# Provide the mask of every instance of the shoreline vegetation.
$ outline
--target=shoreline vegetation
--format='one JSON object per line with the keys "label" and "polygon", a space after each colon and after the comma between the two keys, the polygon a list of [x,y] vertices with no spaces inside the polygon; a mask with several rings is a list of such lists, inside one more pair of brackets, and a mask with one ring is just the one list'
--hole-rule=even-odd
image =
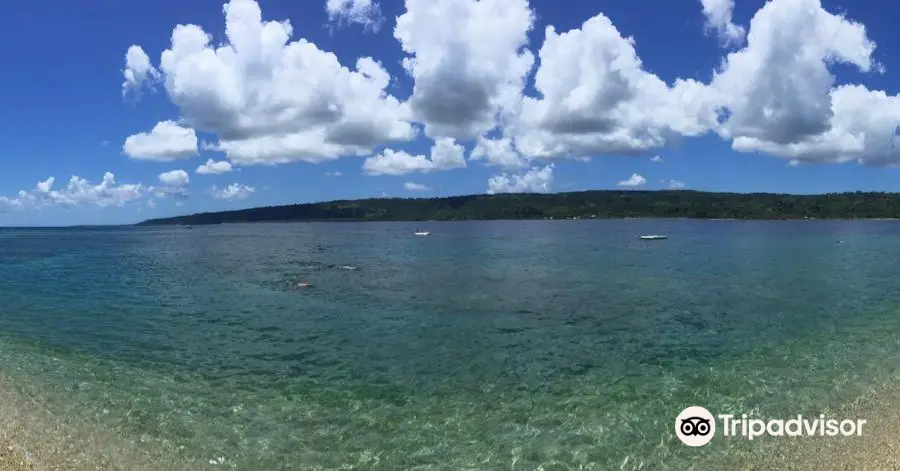
{"label": "shoreline vegetation", "polygon": [[251,208],[239,210],[201,213],[142,221],[135,226],[182,225],[200,225],[260,222],[323,221],[420,221],[604,219],[652,218],[665,219],[760,220],[900,220],[900,193],[858,192],[805,195],[758,193],[724,193],[683,190],[640,191],[630,190],[599,190],[548,194],[525,193],[520,194],[474,195],[433,198],[381,198],[346,200]]}

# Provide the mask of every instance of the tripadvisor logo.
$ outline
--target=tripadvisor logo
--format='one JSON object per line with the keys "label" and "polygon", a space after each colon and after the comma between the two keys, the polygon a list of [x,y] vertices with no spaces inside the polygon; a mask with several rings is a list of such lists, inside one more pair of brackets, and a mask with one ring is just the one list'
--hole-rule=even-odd
{"label": "tripadvisor logo", "polygon": [[698,406],[692,406],[683,410],[676,419],[675,429],[677,437],[686,445],[693,447],[697,447],[705,445],[714,437],[716,425],[715,419],[711,413],[705,408]]}
{"label": "tripadvisor logo", "polygon": [[797,415],[788,420],[777,419],[767,420],[749,418],[747,414],[742,414],[739,418],[731,414],[720,414],[714,417],[710,411],[701,406],[692,406],[685,409],[676,417],[675,426],[676,435],[686,446],[697,447],[708,444],[716,434],[716,417],[721,420],[722,436],[727,437],[738,437],[750,440],[766,435],[776,437],[823,436],[821,437],[850,436],[862,436],[863,426],[867,421],[863,419],[831,419],[822,414],[812,419]]}

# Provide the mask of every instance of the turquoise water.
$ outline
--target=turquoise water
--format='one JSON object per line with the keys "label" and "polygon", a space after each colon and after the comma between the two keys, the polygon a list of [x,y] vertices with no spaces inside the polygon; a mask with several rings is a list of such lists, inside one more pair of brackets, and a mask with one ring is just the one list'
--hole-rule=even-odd
{"label": "turquoise water", "polygon": [[[893,222],[772,222],[635,220],[431,223],[258,224],[181,228],[0,230],[0,373],[58,417],[136,444],[145,459],[169,468],[184,463],[218,469],[680,469],[712,459],[766,451],[766,442],[716,441],[700,450],[683,447],[672,432],[674,417],[687,405],[774,416],[835,410],[897,375],[900,355],[900,225]],[[638,234],[668,233],[667,241],[641,242]],[[311,289],[290,289],[298,279],[314,283]],[[435,232],[431,237],[412,237],[415,227]]]}

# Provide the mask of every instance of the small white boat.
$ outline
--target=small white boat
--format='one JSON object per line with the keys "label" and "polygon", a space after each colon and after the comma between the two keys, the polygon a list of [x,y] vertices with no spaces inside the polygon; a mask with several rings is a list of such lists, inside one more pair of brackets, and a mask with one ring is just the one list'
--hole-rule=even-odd
{"label": "small white boat", "polygon": [[642,240],[663,240],[667,239],[667,236],[663,235],[643,235],[639,237]]}
{"label": "small white boat", "polygon": [[418,231],[414,232],[414,235],[419,236],[427,236],[431,235],[431,232],[423,231]]}

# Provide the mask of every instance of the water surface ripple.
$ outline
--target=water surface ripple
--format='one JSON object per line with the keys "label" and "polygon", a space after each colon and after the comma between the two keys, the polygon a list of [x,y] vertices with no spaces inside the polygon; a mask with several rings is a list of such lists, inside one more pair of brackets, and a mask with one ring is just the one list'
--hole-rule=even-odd
{"label": "water surface ripple", "polygon": [[[765,444],[717,443],[698,451],[680,446],[670,428],[676,414],[687,405],[775,415],[837,408],[895,374],[900,344],[899,224],[891,222],[770,222],[637,220],[426,223],[257,224],[198,227],[44,230],[0,230],[0,374],[34,390],[53,410],[136,441],[160,459],[193,460],[211,468],[258,469],[591,469],[679,469],[731,453],[764,452]],[[667,241],[640,242],[638,234],[667,233]],[[412,230],[426,226],[432,237],[412,237]],[[298,279],[314,283],[311,289],[290,289]]]}

